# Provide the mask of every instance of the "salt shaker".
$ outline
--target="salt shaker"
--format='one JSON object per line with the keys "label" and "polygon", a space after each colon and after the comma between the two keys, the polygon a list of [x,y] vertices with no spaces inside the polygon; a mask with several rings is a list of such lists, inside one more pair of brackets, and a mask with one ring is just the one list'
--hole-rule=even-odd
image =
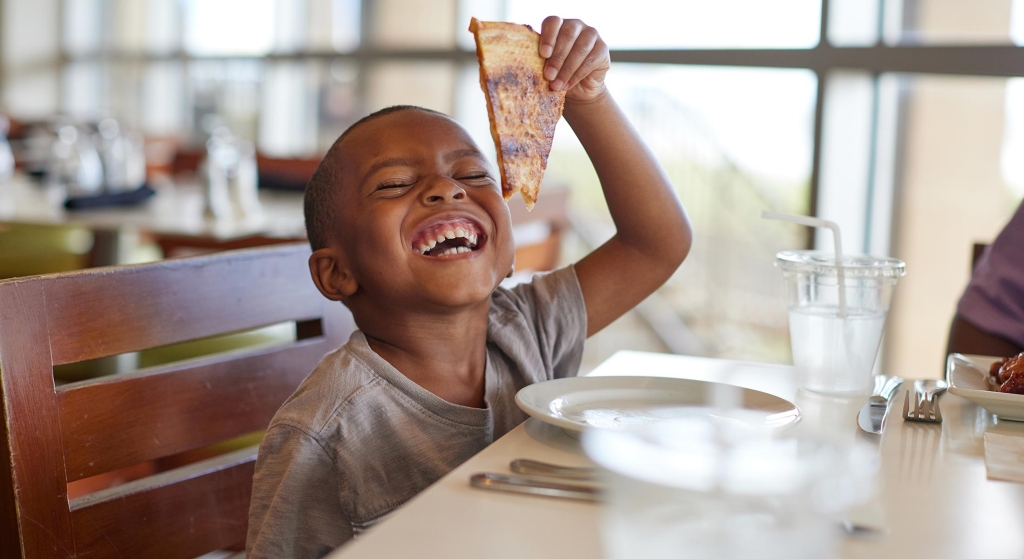
{"label": "salt shaker", "polygon": [[229,193],[229,181],[230,175],[235,165],[236,153],[230,142],[229,134],[226,129],[217,129],[211,136],[206,144],[207,155],[200,168],[200,173],[204,188],[204,215],[219,220],[228,219],[233,215]]}
{"label": "salt shaker", "polygon": [[236,162],[233,179],[230,183],[231,196],[236,218],[242,219],[253,218],[262,215],[262,208],[258,196],[258,172],[255,148],[252,142],[244,141],[236,141],[235,146],[238,156]]}

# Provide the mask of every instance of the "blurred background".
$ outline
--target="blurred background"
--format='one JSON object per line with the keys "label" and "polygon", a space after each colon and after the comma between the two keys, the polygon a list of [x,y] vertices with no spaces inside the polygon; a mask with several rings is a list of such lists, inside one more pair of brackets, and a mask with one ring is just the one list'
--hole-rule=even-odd
{"label": "blurred background", "polygon": [[[320,157],[344,128],[371,111],[395,104],[420,105],[454,115],[489,155],[494,155],[468,20],[473,17],[538,25],[549,14],[580,18],[598,29],[614,53],[608,86],[665,167],[693,220],[696,234],[692,254],[665,288],[587,344],[586,369],[624,348],[783,363],[790,362],[787,315],[780,273],[773,266],[776,251],[831,243],[795,226],[759,219],[762,209],[817,215],[840,222],[847,251],[894,256],[906,261],[907,273],[897,288],[879,366],[909,378],[940,376],[948,327],[970,271],[973,244],[991,242],[1024,196],[1024,78],[1024,0],[631,0],[457,0],[2,0],[0,7],[0,108],[9,118],[9,151],[0,150],[0,278],[302,239],[301,190]],[[537,249],[534,270],[571,262],[613,233],[593,167],[567,124],[559,126],[535,217],[514,208],[520,245]]]}

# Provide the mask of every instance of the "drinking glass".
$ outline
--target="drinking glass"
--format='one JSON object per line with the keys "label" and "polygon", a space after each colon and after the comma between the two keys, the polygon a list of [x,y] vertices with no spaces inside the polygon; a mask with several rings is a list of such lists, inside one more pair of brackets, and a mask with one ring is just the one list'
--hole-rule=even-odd
{"label": "drinking glass", "polygon": [[787,298],[792,354],[800,388],[819,393],[844,395],[869,394],[872,387],[872,373],[894,289],[899,277],[905,274],[904,262],[893,258],[853,255],[844,257],[838,266],[832,253],[820,251],[784,251],[777,254],[776,266],[782,271]]}

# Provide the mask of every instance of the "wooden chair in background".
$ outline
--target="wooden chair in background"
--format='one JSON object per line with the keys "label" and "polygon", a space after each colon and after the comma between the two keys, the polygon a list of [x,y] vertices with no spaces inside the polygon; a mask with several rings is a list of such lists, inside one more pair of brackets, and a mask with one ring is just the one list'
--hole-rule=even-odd
{"label": "wooden chair in background", "polygon": [[[4,557],[195,557],[209,551],[244,546],[256,446],[242,449],[69,500],[68,483],[203,447],[266,428],[275,411],[326,353],[343,343],[355,326],[342,305],[325,300],[313,286],[307,269],[308,245],[287,245],[231,252],[127,267],[104,268],[0,282],[0,483],[0,548]],[[291,321],[295,321],[295,341],[197,358],[132,373],[55,386],[52,368],[56,366]]]}
{"label": "wooden chair in background", "polygon": [[533,210],[529,212],[520,196],[516,195],[508,201],[516,244],[515,254],[517,271],[546,271],[554,269],[559,263],[562,235],[569,226],[568,208],[569,204],[569,192],[567,188],[549,187],[542,191],[541,198]]}
{"label": "wooden chair in background", "polygon": [[990,246],[986,243],[974,243],[972,247],[972,252],[971,267],[972,271],[977,265],[980,259],[984,254],[985,250]]}

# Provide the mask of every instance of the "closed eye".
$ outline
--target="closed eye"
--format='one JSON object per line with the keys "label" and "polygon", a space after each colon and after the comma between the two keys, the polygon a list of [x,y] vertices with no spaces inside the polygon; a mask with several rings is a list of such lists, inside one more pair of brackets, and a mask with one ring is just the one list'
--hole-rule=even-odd
{"label": "closed eye", "polygon": [[385,182],[380,184],[376,187],[375,191],[390,191],[393,193],[402,189],[410,187],[412,184],[408,182],[402,181],[396,182]]}

